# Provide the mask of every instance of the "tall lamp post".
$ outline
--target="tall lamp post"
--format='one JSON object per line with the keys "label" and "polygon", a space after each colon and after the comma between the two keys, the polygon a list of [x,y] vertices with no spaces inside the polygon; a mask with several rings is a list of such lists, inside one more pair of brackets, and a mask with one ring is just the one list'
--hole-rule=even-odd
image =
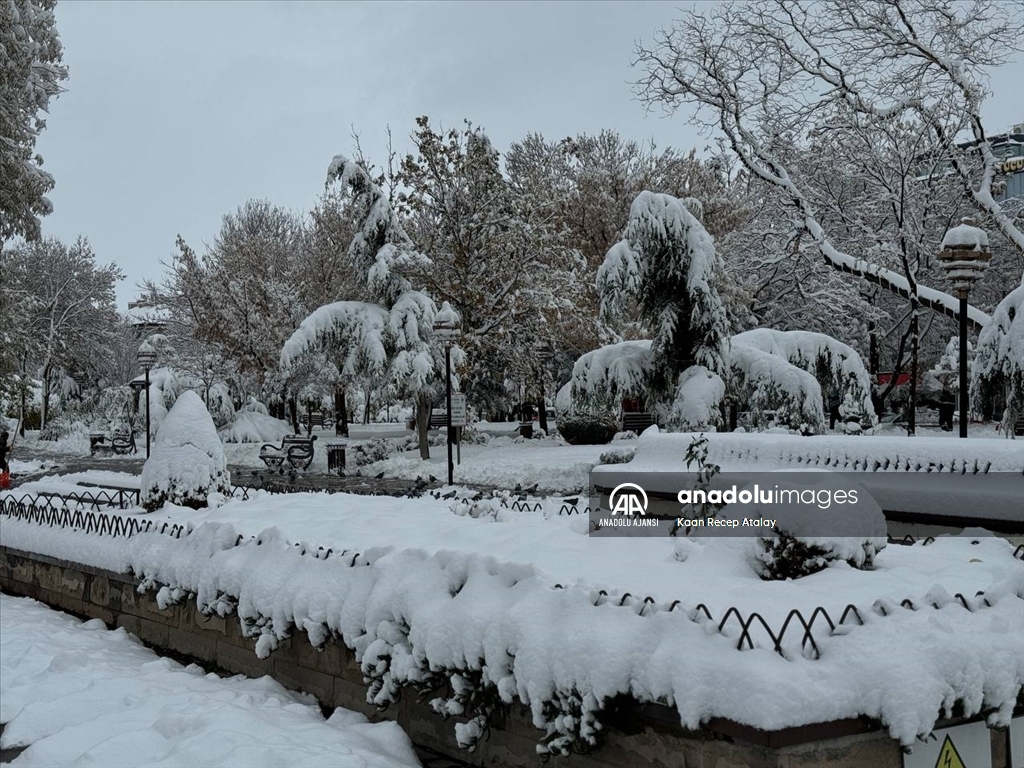
{"label": "tall lamp post", "polygon": [[146,452],[147,460],[150,456],[150,371],[156,362],[157,358],[157,351],[148,341],[144,341],[140,346],[137,355],[137,361],[143,368],[145,372],[146,421]]}
{"label": "tall lamp post", "polygon": [[446,387],[447,434],[448,484],[453,485],[454,464],[453,459],[452,399],[451,378],[451,349],[453,341],[460,335],[460,317],[446,300],[442,305],[441,310],[436,313],[433,325],[435,336],[443,342],[445,347]]}
{"label": "tall lamp post", "polygon": [[942,249],[938,257],[959,298],[959,367],[960,413],[959,438],[968,437],[969,387],[967,373],[968,317],[968,297],[971,284],[981,278],[991,258],[987,235],[983,230],[975,226],[972,219],[964,217],[961,224],[947,231],[942,242]]}

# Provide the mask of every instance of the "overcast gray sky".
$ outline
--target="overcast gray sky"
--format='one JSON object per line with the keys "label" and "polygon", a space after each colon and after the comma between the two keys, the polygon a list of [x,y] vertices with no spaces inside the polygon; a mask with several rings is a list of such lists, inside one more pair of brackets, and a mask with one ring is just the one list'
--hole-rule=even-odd
{"label": "overcast gray sky", "polygon": [[[707,145],[683,117],[648,116],[631,92],[633,46],[672,19],[680,2],[309,2],[65,2],[58,3],[57,21],[70,71],[66,92],[52,104],[48,126],[37,146],[57,184],[50,196],[56,211],[44,220],[44,234],[70,240],[79,234],[89,237],[101,262],[115,261],[127,275],[117,290],[122,310],[142,279],[160,277],[160,260],[170,260],[178,232],[198,251],[218,233],[221,217],[251,198],[265,198],[293,210],[308,210],[322,191],[328,164],[335,153],[351,154],[353,125],[371,162],[385,161],[385,129],[390,123],[399,153],[410,150],[409,135],[419,114],[450,128],[467,118],[484,127],[500,152],[532,130],[554,138],[611,128],[630,138],[688,149]],[[1021,57],[997,74],[986,118],[998,130],[1024,119]]]}

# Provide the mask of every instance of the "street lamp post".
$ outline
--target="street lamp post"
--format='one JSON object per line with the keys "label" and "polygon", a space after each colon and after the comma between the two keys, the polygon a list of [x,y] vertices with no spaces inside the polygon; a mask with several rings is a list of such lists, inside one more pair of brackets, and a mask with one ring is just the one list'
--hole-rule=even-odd
{"label": "street lamp post", "polygon": [[137,355],[137,361],[143,368],[145,372],[146,419],[146,455],[148,460],[150,453],[150,371],[157,359],[157,351],[148,341],[144,341],[140,346]]}
{"label": "street lamp post", "polygon": [[959,301],[959,365],[960,417],[959,438],[968,437],[969,389],[967,373],[968,317],[968,297],[971,284],[981,278],[991,258],[987,235],[983,230],[975,226],[971,218],[963,218],[961,224],[948,230],[943,238],[942,249],[938,257],[956,291]]}
{"label": "street lamp post", "polygon": [[454,464],[453,457],[452,402],[451,375],[451,347],[454,340],[460,333],[460,317],[446,300],[435,316],[433,326],[434,334],[445,344],[447,435],[448,484],[453,485]]}

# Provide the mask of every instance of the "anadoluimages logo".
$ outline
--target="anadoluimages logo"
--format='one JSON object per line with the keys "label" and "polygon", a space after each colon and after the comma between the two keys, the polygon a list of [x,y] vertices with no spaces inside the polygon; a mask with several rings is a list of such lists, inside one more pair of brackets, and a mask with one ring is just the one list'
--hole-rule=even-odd
{"label": "anadoluimages logo", "polygon": [[633,483],[622,483],[614,488],[609,495],[609,502],[611,506],[611,515],[621,514],[631,516],[635,514],[646,515],[648,500],[646,493],[641,487]]}

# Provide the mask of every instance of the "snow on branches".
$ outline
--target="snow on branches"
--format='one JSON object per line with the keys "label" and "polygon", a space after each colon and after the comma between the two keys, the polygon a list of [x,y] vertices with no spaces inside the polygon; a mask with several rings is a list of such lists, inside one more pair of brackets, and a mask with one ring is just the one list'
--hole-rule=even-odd
{"label": "snow on branches", "polygon": [[622,241],[611,248],[597,274],[602,314],[615,317],[628,307],[635,307],[653,333],[652,346],[658,378],[657,388],[667,391],[676,386],[678,375],[692,364],[704,365],[710,372],[721,373],[725,368],[724,357],[729,327],[725,309],[714,286],[720,263],[711,237],[687,206],[699,208],[696,201],[643,191],[633,201]]}

